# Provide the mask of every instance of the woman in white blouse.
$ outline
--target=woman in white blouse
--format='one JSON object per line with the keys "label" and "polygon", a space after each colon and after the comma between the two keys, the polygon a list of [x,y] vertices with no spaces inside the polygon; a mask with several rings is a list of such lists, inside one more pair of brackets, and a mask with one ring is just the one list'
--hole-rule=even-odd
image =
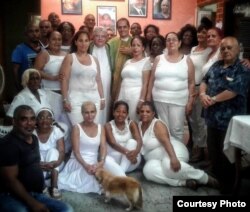
{"label": "woman in white blouse", "polygon": [[149,57],[145,57],[144,53],[146,45],[146,40],[142,37],[136,36],[131,39],[131,46],[133,57],[126,62],[123,67],[121,74],[122,80],[119,92],[118,100],[122,100],[128,103],[130,109],[129,112],[129,118],[135,121],[139,121],[139,117],[138,113],[141,103],[144,102],[146,96],[149,77],[151,68],[150,59]]}
{"label": "woman in white blouse", "polygon": [[167,53],[165,53],[156,57],[152,68],[152,72],[150,77],[147,96],[147,100],[153,100],[156,107],[157,113],[160,119],[164,121],[169,128],[171,135],[181,142],[183,142],[185,113],[187,115],[191,114],[194,97],[194,68],[193,64],[191,60],[187,55],[183,55],[179,50],[181,43],[180,39],[177,33],[173,32],[169,32],[165,37],[166,41]]}
{"label": "woman in white blouse", "polygon": [[100,110],[103,110],[105,106],[105,100],[103,92],[102,80],[101,82],[99,63],[98,60],[87,52],[90,44],[90,38],[88,33],[84,31],[78,31],[73,38],[72,43],[71,49],[72,53],[68,54],[65,58],[63,62],[61,67],[60,72],[63,77],[61,81],[61,90],[63,98],[63,108],[67,113],[72,124],[73,125],[82,122],[81,109],[81,105],[87,101],[91,101],[95,103],[97,109],[97,113],[95,121],[98,123]]}

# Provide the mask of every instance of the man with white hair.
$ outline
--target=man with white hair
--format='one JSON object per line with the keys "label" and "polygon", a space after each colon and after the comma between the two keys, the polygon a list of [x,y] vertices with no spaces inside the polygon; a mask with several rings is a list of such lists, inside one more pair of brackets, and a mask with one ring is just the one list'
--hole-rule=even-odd
{"label": "man with white hair", "polygon": [[138,16],[146,16],[145,4],[145,0],[133,0],[129,7],[129,15]]}
{"label": "man with white hair", "polygon": [[250,80],[250,72],[248,68],[241,63],[238,57],[239,55],[239,43],[235,37],[226,37],[221,41],[220,50],[222,60],[215,62],[210,68],[206,74],[200,86],[200,99],[204,109],[204,115],[207,126],[207,145],[212,167],[212,171],[218,179],[220,186],[220,190],[222,194],[232,194],[232,191],[235,179],[235,166],[229,162],[223,152],[223,145],[227,129],[230,121],[233,116],[246,114],[247,90]]}

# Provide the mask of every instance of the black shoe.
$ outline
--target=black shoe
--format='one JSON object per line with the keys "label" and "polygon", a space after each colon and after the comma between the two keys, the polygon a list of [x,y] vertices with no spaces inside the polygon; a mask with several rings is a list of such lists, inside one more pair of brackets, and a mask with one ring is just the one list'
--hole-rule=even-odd
{"label": "black shoe", "polygon": [[190,188],[192,190],[196,191],[198,188],[198,182],[196,180],[192,179],[188,179],[187,181],[186,179],[186,187]]}

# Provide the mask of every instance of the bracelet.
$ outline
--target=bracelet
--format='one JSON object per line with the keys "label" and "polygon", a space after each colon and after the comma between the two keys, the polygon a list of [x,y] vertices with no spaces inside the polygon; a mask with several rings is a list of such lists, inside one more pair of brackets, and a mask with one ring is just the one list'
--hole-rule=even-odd
{"label": "bracelet", "polygon": [[68,102],[68,100],[69,99],[65,98],[64,97],[63,102]]}
{"label": "bracelet", "polygon": [[102,98],[99,100],[104,101],[105,101],[105,98]]}
{"label": "bracelet", "polygon": [[142,99],[139,99],[140,102],[146,102]]}
{"label": "bracelet", "polygon": [[214,103],[218,102],[217,101],[217,97],[215,96],[214,96],[212,97],[211,98]]}
{"label": "bracelet", "polygon": [[102,161],[106,160],[105,159],[105,157],[103,156],[99,159]]}
{"label": "bracelet", "polygon": [[207,95],[205,94],[207,93],[203,92],[198,95],[202,96]]}

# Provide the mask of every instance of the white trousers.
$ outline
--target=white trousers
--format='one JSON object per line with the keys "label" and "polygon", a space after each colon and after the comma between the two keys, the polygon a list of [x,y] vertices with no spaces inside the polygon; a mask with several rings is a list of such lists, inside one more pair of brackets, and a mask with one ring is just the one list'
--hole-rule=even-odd
{"label": "white trousers", "polygon": [[191,166],[187,163],[188,159],[188,151],[183,143],[177,141],[172,142],[176,155],[179,160],[181,164],[181,169],[177,172],[175,172],[171,169],[169,156],[163,146],[157,148],[144,155],[146,162],[143,169],[143,173],[146,179],[157,183],[166,184],[173,186],[186,186],[186,180],[191,179],[197,180],[201,184],[206,184],[208,181],[208,176],[203,170],[197,169]]}
{"label": "white trousers", "polygon": [[[137,160],[136,164],[133,164],[127,159],[126,155],[123,154],[115,150],[109,146],[108,147],[108,154],[113,162],[114,163],[115,163],[125,172],[130,172],[134,170],[140,165],[141,159],[141,155],[139,154],[138,153]],[[125,147],[129,150],[135,150],[137,145],[137,141],[133,139],[129,139],[126,144]]]}
{"label": "white trousers", "polygon": [[193,106],[192,113],[189,118],[190,126],[191,124],[192,134],[192,140],[194,144],[195,145],[202,148],[208,146],[206,145],[207,135],[207,131],[205,121],[205,119],[201,117],[202,109],[202,105],[199,98],[196,98],[195,102]]}
{"label": "white trousers", "polygon": [[113,158],[107,155],[105,159],[104,168],[105,169],[111,173],[116,176],[126,176],[125,172],[124,171],[119,164],[115,162]]}
{"label": "white trousers", "polygon": [[155,101],[154,103],[156,108],[157,114],[159,118],[160,119],[166,123],[170,132],[170,135],[177,139],[178,140],[184,142],[184,130],[185,110],[185,106],[182,106],[171,104],[160,102]]}
{"label": "white trousers", "polygon": [[[59,157],[59,151],[55,148],[50,148],[52,149],[48,150],[46,154],[40,154],[41,160],[42,162],[46,162],[57,161]],[[59,166],[54,169],[58,171],[58,172],[62,170],[64,166],[64,162],[62,162]],[[49,173],[48,172],[44,172],[44,176],[47,177]]]}

